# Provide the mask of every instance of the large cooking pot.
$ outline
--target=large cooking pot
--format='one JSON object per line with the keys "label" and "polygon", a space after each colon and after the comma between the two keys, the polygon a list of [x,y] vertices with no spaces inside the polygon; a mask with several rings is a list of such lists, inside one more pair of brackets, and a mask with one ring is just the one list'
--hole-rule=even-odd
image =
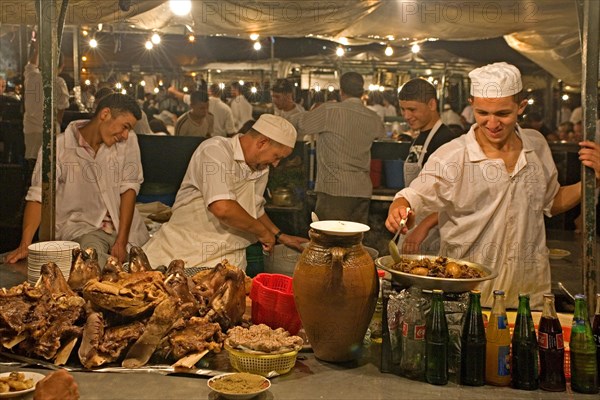
{"label": "large cooking pot", "polygon": [[[391,256],[383,256],[375,260],[376,266],[390,273],[393,280],[405,286],[415,286],[424,289],[432,290],[439,289],[445,292],[458,293],[467,292],[476,288],[478,284],[484,281],[496,278],[498,274],[497,271],[488,268],[482,265],[466,261],[449,258],[447,260],[467,265],[481,270],[486,275],[480,278],[466,279],[443,278],[417,275],[394,270],[392,267],[395,263]],[[438,256],[416,255],[402,255],[403,258],[411,260],[436,259]]]}

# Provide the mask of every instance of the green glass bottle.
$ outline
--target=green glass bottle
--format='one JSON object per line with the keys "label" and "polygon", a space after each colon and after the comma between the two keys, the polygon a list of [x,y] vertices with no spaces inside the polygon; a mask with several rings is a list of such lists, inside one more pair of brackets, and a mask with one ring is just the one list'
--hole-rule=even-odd
{"label": "green glass bottle", "polygon": [[570,342],[571,388],[576,392],[592,394],[598,392],[597,370],[596,357],[596,347],[593,337],[587,309],[586,296],[578,293],[575,297],[575,307]]}
{"label": "green glass bottle", "polygon": [[539,385],[538,358],[538,343],[529,303],[529,294],[519,294],[519,302],[512,341],[511,375],[511,384],[514,388],[526,390],[536,390]]}
{"label": "green glass bottle", "polygon": [[484,385],[485,381],[486,345],[485,331],[480,301],[481,293],[479,290],[472,290],[469,295],[469,303],[468,310],[463,323],[461,339],[461,370],[460,381],[462,385],[479,386]]}
{"label": "green glass bottle", "polygon": [[447,359],[449,340],[449,334],[443,302],[443,290],[433,290],[432,305],[426,321],[426,379],[428,383],[439,385],[444,385],[448,383],[448,368]]}

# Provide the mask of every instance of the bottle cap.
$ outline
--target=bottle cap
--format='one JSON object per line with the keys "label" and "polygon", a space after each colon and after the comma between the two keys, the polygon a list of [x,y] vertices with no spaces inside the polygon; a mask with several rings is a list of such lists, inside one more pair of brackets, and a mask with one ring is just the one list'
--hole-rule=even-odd
{"label": "bottle cap", "polygon": [[549,298],[553,299],[555,298],[554,294],[550,293],[546,293],[542,296],[545,298]]}
{"label": "bottle cap", "polygon": [[379,269],[377,270],[378,276],[379,278],[383,278],[385,275],[385,271],[383,270],[379,270]]}
{"label": "bottle cap", "polygon": [[530,296],[530,294],[528,293],[519,293],[519,298],[522,297],[524,297],[529,298]]}
{"label": "bottle cap", "polygon": [[574,296],[577,301],[577,299],[581,299],[585,300],[586,299],[586,295],[584,294],[577,294]]}
{"label": "bottle cap", "polygon": [[439,289],[435,289],[431,292],[433,292],[433,294],[438,294],[443,295],[444,291]]}
{"label": "bottle cap", "polygon": [[493,293],[495,295],[503,295],[501,296],[505,295],[505,294],[504,290],[494,290]]}

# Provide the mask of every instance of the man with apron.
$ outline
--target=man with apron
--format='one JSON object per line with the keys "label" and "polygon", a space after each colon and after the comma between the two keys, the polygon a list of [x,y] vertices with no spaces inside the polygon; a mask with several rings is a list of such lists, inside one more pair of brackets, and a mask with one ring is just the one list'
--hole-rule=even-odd
{"label": "man with apron", "polygon": [[[435,87],[425,79],[417,78],[404,84],[399,94],[399,102],[402,115],[413,131],[419,132],[412,144],[404,164],[404,179],[406,188],[418,176],[431,154],[441,146],[459,136],[451,131],[446,125],[442,124],[438,110],[438,104]],[[437,254],[439,247],[439,234],[437,212],[426,216],[419,216],[414,227],[406,236],[401,235],[401,248],[403,253]]]}
{"label": "man with apron", "polygon": [[171,220],[164,224],[143,248],[152,266],[167,265],[174,259],[183,259],[188,267],[199,266],[213,267],[224,259],[245,270],[246,266],[245,248],[258,240],[262,245],[264,251],[269,252],[277,242],[302,250],[301,246],[307,239],[284,234],[277,228],[264,211],[264,193],[268,179],[269,165],[277,166],[280,160],[291,154],[297,135],[295,128],[283,118],[264,113],[246,134],[230,138],[214,137],[204,141],[193,154],[175,201]]}

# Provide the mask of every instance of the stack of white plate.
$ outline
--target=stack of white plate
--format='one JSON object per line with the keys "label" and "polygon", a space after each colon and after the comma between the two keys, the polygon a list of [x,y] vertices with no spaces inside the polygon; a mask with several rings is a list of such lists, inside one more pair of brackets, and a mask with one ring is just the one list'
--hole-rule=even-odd
{"label": "stack of white plate", "polygon": [[41,266],[49,262],[54,262],[60,269],[66,279],[68,279],[71,266],[72,250],[80,247],[77,242],[67,241],[48,241],[35,243],[28,247],[28,282],[33,285],[37,282],[40,276]]}

